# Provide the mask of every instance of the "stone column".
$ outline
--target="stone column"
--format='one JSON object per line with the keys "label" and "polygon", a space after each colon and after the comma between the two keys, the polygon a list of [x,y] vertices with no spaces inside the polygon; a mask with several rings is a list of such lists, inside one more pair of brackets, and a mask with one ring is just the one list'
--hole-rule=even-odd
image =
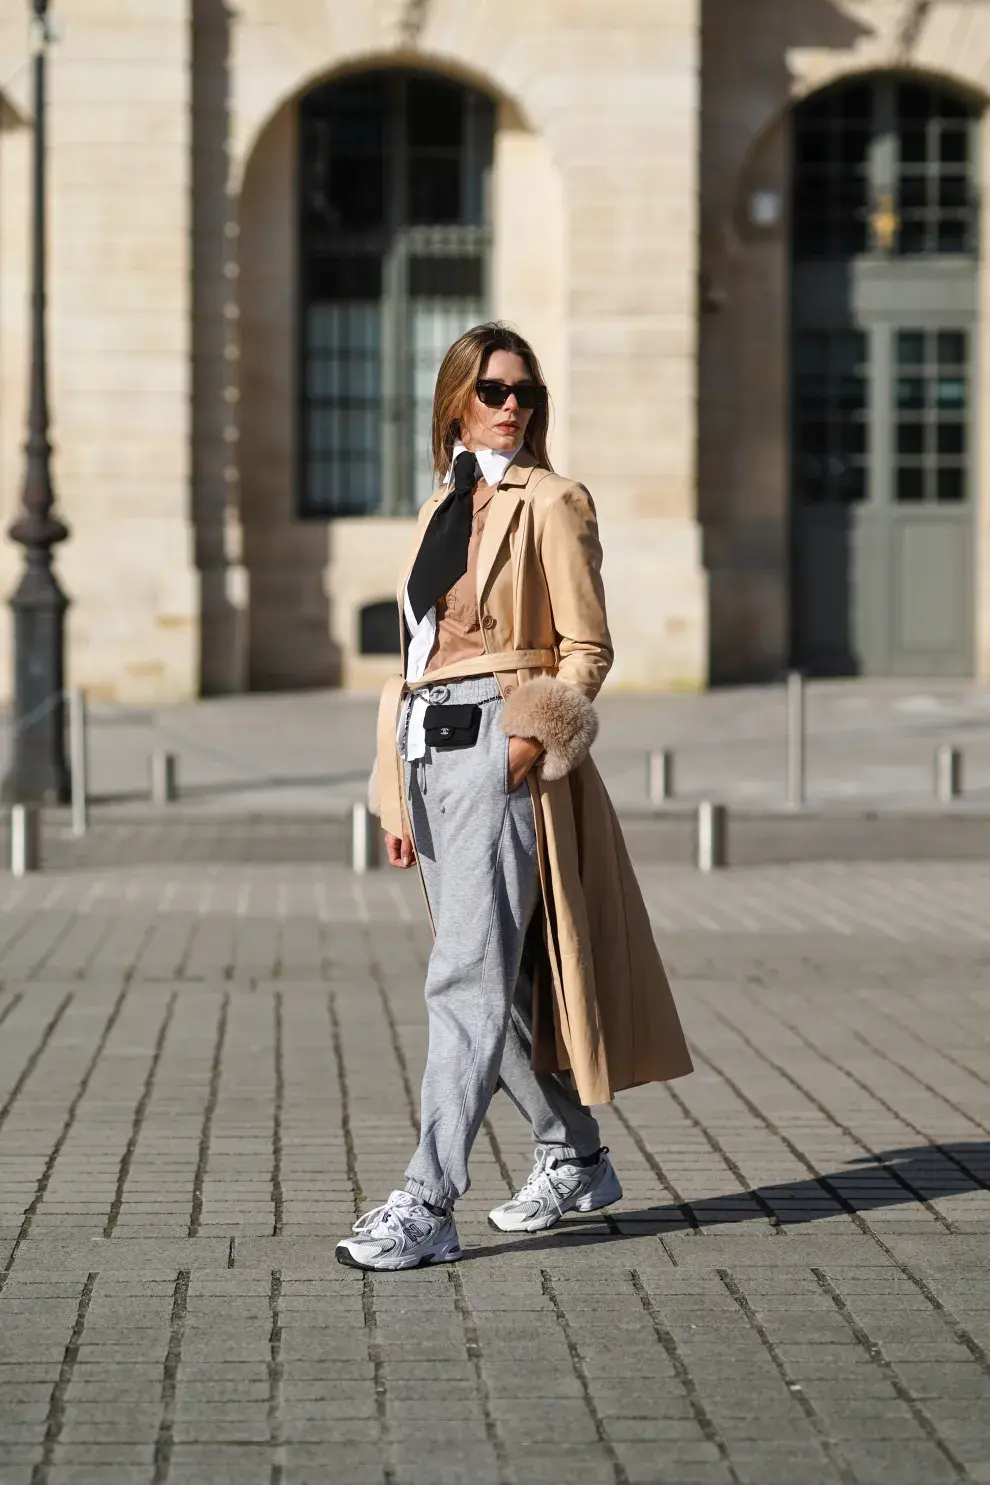
{"label": "stone column", "polygon": [[193,0],[191,107],[193,139],[192,170],[192,370],[191,485],[196,565],[200,589],[200,680],[204,695],[236,693],[246,689],[246,574],[241,562],[241,526],[239,516],[239,256],[237,205],[231,184],[230,133],[231,54],[233,14],[227,0]]}
{"label": "stone column", "polygon": [[190,512],[190,161],[190,0],[161,0],[136,6],[128,0],[105,0],[99,5],[73,6],[51,64],[51,363],[57,486],[74,537],[60,568],[71,599],[69,675],[97,695],[150,703],[195,695],[199,684],[199,600],[193,558]]}
{"label": "stone column", "polygon": [[699,0],[667,0],[640,29],[635,54],[609,35],[607,23],[567,85],[574,101],[568,109],[566,133],[555,127],[563,172],[568,256],[570,382],[567,395],[569,471],[588,484],[597,502],[606,554],[605,575],[616,658],[610,684],[637,689],[703,686],[707,676],[707,592],[701,556],[696,491],[696,396],[698,209]]}

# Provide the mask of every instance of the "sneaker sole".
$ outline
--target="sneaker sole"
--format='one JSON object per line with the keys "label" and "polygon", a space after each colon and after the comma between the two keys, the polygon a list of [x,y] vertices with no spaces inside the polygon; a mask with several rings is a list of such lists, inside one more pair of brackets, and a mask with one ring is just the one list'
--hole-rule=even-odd
{"label": "sneaker sole", "polygon": [[[546,1231],[558,1225],[562,1221],[562,1217],[554,1216],[535,1225],[512,1227],[501,1227],[489,1216],[488,1224],[492,1230],[503,1235],[522,1234],[533,1234]],[[588,1212],[598,1211],[612,1203],[603,1203],[602,1207],[588,1208]],[[564,1217],[570,1214],[565,1212]],[[585,1215],[582,1211],[579,1215]],[[577,1212],[576,1208],[571,1210]]]}
{"label": "sneaker sole", "polygon": [[369,1272],[400,1272],[438,1265],[443,1263],[460,1261],[464,1256],[463,1250],[459,1248],[440,1254],[426,1255],[413,1261],[392,1266],[386,1266],[360,1263],[346,1247],[338,1247],[335,1251],[336,1260],[342,1265]]}

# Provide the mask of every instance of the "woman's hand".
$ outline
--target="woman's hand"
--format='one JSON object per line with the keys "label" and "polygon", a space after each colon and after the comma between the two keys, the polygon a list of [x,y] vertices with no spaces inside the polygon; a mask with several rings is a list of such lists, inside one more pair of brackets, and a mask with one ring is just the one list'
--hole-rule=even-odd
{"label": "woman's hand", "polygon": [[389,862],[392,866],[401,869],[407,869],[413,866],[415,862],[415,852],[410,835],[405,832],[401,838],[386,831],[385,836],[386,851]]}
{"label": "woman's hand", "polygon": [[542,745],[534,739],[513,736],[509,738],[508,759],[508,776],[507,783],[509,791],[513,791],[522,784],[544,751]]}

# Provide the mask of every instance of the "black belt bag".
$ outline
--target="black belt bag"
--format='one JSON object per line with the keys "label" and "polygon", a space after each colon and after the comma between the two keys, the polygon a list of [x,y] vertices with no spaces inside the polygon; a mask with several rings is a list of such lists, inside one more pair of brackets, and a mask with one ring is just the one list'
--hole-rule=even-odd
{"label": "black belt bag", "polygon": [[424,720],[425,739],[428,745],[438,751],[475,747],[479,735],[481,715],[481,706],[477,704],[449,705],[428,705]]}

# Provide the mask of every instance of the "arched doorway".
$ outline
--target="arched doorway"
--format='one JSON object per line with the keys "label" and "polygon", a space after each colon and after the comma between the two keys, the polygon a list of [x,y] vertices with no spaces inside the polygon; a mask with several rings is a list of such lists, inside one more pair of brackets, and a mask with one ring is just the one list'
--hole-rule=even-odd
{"label": "arched doorway", "polygon": [[915,77],[887,74],[848,80],[810,98],[795,110],[793,124],[791,459],[793,652],[796,663],[816,674],[967,675],[974,667],[974,504],[976,496],[975,368],[977,363],[979,110],[968,98],[942,85]]}
{"label": "arched doorway", "polygon": [[301,101],[299,186],[300,400],[298,431],[298,511],[304,517],[411,515],[431,492],[430,422],[433,387],[442,354],[457,335],[486,316],[489,300],[490,188],[494,124],[493,102],[478,90],[427,73],[393,69],[365,73],[319,86]]}

